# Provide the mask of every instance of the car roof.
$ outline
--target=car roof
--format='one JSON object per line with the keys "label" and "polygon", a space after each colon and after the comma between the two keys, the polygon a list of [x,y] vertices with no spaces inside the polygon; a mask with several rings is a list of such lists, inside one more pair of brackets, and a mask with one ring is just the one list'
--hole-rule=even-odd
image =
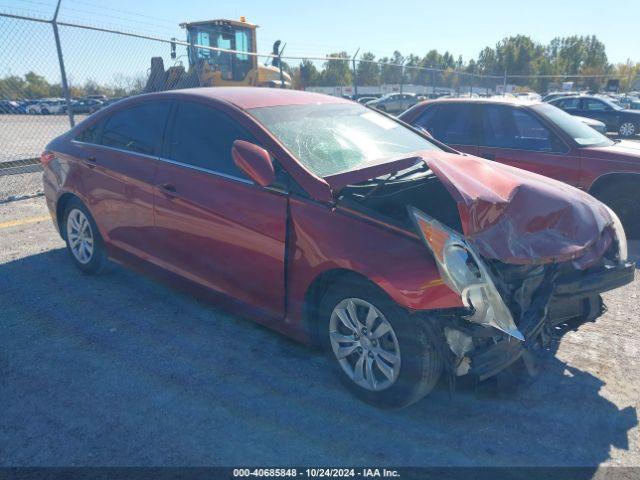
{"label": "car roof", "polygon": [[206,98],[224,101],[243,109],[292,105],[317,104],[353,103],[352,101],[338,97],[312,92],[275,88],[245,87],[202,87],[179,90],[174,90],[152,94],[159,96],[178,93],[183,96]]}
{"label": "car roof", "polygon": [[541,104],[545,102],[532,100],[527,98],[509,97],[474,98],[462,98],[458,97],[446,98],[440,98],[426,101],[422,104],[432,104],[455,103],[493,104],[497,104],[521,106],[531,106]]}

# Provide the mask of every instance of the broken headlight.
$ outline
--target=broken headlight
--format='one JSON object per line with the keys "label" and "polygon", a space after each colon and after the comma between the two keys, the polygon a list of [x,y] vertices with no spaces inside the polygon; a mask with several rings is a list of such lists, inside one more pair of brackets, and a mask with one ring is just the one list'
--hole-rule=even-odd
{"label": "broken headlight", "polygon": [[447,286],[460,295],[465,306],[474,312],[465,319],[475,323],[496,328],[519,340],[524,341],[524,337],[516,326],[510,311],[504,302],[493,281],[488,269],[480,257],[466,241],[463,236],[414,207],[409,207],[409,211],[424,242],[433,254],[438,268],[443,280]]}
{"label": "broken headlight", "polygon": [[618,245],[618,261],[621,263],[626,262],[628,258],[628,253],[627,240],[625,232],[622,224],[619,218],[615,212],[611,208],[607,207],[613,221],[612,227],[616,236],[617,241]]}

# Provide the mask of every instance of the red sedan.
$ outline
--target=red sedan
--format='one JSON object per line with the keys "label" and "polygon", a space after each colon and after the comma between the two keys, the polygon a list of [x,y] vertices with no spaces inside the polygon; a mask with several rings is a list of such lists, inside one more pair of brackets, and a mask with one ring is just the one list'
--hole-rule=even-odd
{"label": "red sedan", "polygon": [[541,174],[567,183],[588,192],[609,206],[618,214],[630,238],[640,238],[640,142],[614,141],[588,127],[582,122],[563,111],[547,103],[525,102],[504,98],[490,99],[449,99],[423,102],[403,113],[399,118],[405,122],[427,131],[435,138],[460,151]]}
{"label": "red sedan", "polygon": [[47,205],[74,262],[84,273],[100,273],[109,258],[180,284],[296,339],[323,345],[338,375],[359,398],[383,407],[399,407],[415,402],[431,390],[442,373],[487,378],[512,364],[540,340],[542,333],[569,319],[594,319],[603,312],[600,293],[632,281],[635,267],[627,261],[625,233],[616,215],[590,195],[544,177],[458,153],[388,117],[347,100],[304,92],[245,88],[209,88],[141,95],[107,106],[49,144],[42,157]]}

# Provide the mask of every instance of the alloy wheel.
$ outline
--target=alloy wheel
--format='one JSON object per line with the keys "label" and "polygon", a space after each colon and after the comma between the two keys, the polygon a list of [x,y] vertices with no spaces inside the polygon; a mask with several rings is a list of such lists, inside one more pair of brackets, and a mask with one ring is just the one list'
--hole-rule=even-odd
{"label": "alloy wheel", "polygon": [[621,136],[627,137],[631,136],[635,134],[635,125],[631,122],[624,122],[619,128],[619,132]]}
{"label": "alloy wheel", "polygon": [[67,237],[71,251],[77,261],[84,265],[90,262],[93,256],[94,248],[94,238],[90,223],[86,215],[81,210],[74,208],[69,214],[67,218]]}
{"label": "alloy wheel", "polygon": [[394,384],[398,377],[400,371],[401,357],[398,340],[391,324],[380,310],[370,303],[359,298],[347,298],[338,303],[333,310],[329,323],[329,338],[333,352],[343,371],[354,383],[368,390],[375,391],[383,390]]}

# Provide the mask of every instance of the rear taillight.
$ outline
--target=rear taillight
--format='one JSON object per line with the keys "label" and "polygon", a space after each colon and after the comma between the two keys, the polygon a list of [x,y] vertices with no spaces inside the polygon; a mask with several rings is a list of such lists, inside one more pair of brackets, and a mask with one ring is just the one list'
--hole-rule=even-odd
{"label": "rear taillight", "polygon": [[53,160],[55,157],[54,153],[53,153],[49,151],[45,151],[41,153],[40,160],[43,166],[43,167],[47,167],[51,160]]}

